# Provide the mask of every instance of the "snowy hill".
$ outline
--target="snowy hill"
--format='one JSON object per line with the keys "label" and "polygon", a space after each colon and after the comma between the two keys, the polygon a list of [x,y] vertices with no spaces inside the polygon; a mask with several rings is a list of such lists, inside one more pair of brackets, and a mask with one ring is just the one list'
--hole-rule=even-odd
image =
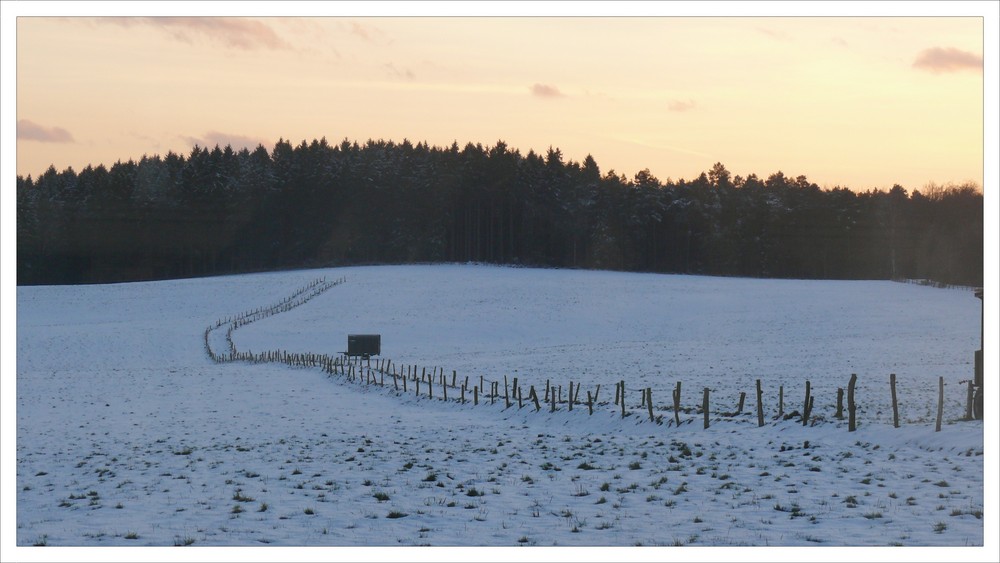
{"label": "snowy hill", "polygon": [[[882,282],[761,280],[455,265],[359,267],[119,285],[30,287],[17,288],[17,546],[25,546],[609,546],[983,546],[984,451],[982,422],[962,421],[974,350],[980,346],[980,301],[967,291]],[[230,334],[236,350],[338,356],[351,333],[381,333],[382,353],[371,366],[392,362],[384,374],[353,365],[354,377],[314,367],[292,367],[279,363],[213,362],[202,335],[213,323],[280,301],[318,278],[345,280],[290,310],[238,327]],[[851,374],[857,374],[858,430],[835,416],[838,387],[846,390]],[[398,369],[435,375],[419,391],[391,375]],[[505,407],[503,377],[518,379],[525,401]],[[537,410],[526,389],[542,394],[547,384],[564,400]],[[901,428],[893,428],[889,373],[896,373]],[[943,428],[935,433],[939,376],[946,382]],[[811,418],[802,424],[806,380],[815,399]],[[443,401],[444,383],[470,381],[463,404],[456,386]],[[765,425],[758,428],[755,384],[761,380]],[[710,393],[710,427],[705,429],[701,407],[705,388]],[[615,400],[616,383],[625,381],[625,418]],[[572,383],[581,393],[571,412],[565,399]],[[498,549],[478,558],[524,556]],[[679,381],[681,410],[675,415],[672,395]],[[584,402],[601,385],[592,415]],[[777,417],[780,387],[785,415]],[[652,422],[644,390],[652,395]]]}

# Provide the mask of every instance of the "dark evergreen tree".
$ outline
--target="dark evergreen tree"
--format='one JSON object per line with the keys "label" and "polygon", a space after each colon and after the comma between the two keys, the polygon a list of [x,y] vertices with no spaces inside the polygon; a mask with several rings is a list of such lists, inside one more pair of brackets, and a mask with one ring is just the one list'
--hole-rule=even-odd
{"label": "dark evergreen tree", "polygon": [[17,177],[18,284],[69,283],[154,279],[329,265],[458,261],[725,275],[815,278],[928,278],[948,283],[981,284],[983,273],[983,196],[976,186],[929,187],[909,194],[904,187],[856,192],[843,187],[822,190],[802,176],[792,178],[779,171],[763,180],[754,174],[733,177],[721,162],[692,180],[660,181],[647,168],[628,178],[612,170],[602,176],[598,163],[589,155],[580,163],[565,160],[559,148],[523,155],[500,140],[490,147],[471,143],[440,148],[421,143],[369,140],[363,145],[346,140],[332,147],[324,138],[294,145],[281,138],[271,150],[193,147],[189,155],[144,156],[141,160],[58,171],[52,166],[37,177]]}

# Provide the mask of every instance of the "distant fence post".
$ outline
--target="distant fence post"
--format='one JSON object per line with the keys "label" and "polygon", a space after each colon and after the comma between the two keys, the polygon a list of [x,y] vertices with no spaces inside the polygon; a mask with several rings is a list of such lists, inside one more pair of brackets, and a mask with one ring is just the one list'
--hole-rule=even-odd
{"label": "distant fence post", "polygon": [[894,428],[899,428],[899,416],[896,386],[896,373],[890,373],[890,381],[893,415],[893,422]]}
{"label": "distant fence post", "polygon": [[709,420],[709,388],[705,387],[703,391],[703,403],[704,425],[705,429],[709,428],[710,421]]}
{"label": "distant fence post", "polygon": [[681,387],[681,383],[682,382],[678,381],[675,388],[673,392],[673,401],[674,411],[675,425],[680,426],[679,413],[680,405]]}
{"label": "distant fence post", "polygon": [[974,381],[969,379],[968,383],[967,402],[966,409],[966,413],[965,420],[973,420],[974,391]]}
{"label": "distant fence post", "polygon": [[624,419],[626,415],[625,404],[625,381],[621,379],[620,383],[621,391],[621,415]]}
{"label": "distant fence post", "polygon": [[852,373],[848,387],[848,404],[849,426],[849,431],[853,432],[857,429],[856,420],[855,386],[857,379],[857,375]]}
{"label": "distant fence post", "polygon": [[936,422],[935,428],[935,432],[940,432],[942,424],[943,411],[944,393],[944,380],[943,376],[939,378],[939,385],[938,404]]}
{"label": "distant fence post", "polygon": [[802,419],[802,423],[804,427],[808,424],[809,410],[811,394],[811,386],[810,381],[807,380],[805,386],[805,403],[803,408]]}
{"label": "distant fence post", "polygon": [[756,383],[757,414],[758,422],[758,427],[764,426],[764,418],[762,402],[762,393],[761,380],[757,378]]}
{"label": "distant fence post", "polygon": [[784,416],[783,409],[783,385],[779,385],[779,390],[778,413],[778,418],[780,419]]}
{"label": "distant fence post", "polygon": [[509,392],[507,376],[505,373],[504,378],[505,394],[505,398],[506,408],[510,408],[511,404],[509,396]]}
{"label": "distant fence post", "polygon": [[844,392],[843,388],[837,388],[837,409],[835,414],[835,418],[839,420],[843,420],[843,402]]}
{"label": "distant fence post", "polygon": [[653,422],[654,420],[654,414],[652,401],[651,394],[651,387],[647,387],[645,392],[646,396],[646,400],[650,421]]}

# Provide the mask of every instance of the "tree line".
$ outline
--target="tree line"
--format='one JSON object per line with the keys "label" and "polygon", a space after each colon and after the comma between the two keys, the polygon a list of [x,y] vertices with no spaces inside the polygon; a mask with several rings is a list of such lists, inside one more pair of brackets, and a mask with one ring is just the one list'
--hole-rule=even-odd
{"label": "tree line", "polygon": [[693,180],[659,180],[646,169],[629,178],[612,171],[602,174],[591,155],[579,163],[565,159],[559,149],[523,154],[505,144],[432,147],[425,143],[380,141],[329,143],[324,139],[294,145],[282,138],[271,150],[194,147],[187,156],[174,153],[59,172],[52,166],[37,178],[17,176],[17,284],[97,283],[189,277],[309,267],[383,263],[474,262],[536,266],[759,277],[847,279],[925,278],[952,284],[981,285],[983,277],[983,197],[978,185],[928,186],[910,193],[898,184],[889,190],[822,189],[802,176],[733,176],[720,162]]}

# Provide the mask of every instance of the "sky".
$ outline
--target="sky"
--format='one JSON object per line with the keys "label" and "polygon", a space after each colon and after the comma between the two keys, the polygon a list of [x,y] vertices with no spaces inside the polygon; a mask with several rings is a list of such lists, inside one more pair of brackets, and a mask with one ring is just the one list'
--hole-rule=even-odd
{"label": "sky", "polygon": [[[505,143],[524,154],[559,148],[567,161],[593,156],[604,174],[612,171],[630,178],[644,168],[660,179],[692,179],[721,161],[733,175],[803,175],[823,188],[888,189],[896,183],[911,191],[933,184],[984,183],[984,114],[987,79],[996,80],[995,59],[984,74],[985,8],[980,2],[920,14],[904,2],[868,3],[863,11],[846,3],[696,3],[675,5],[559,2],[554,4],[358,3],[335,7],[325,3],[252,6],[256,13],[237,13],[250,3],[189,4],[97,3],[16,6],[16,174],[38,176],[51,165],[60,170],[172,152],[187,155],[193,146],[272,147],[280,137],[295,143],[326,137],[327,141],[408,140],[438,146]],[[289,13],[303,17],[243,17]]]}

